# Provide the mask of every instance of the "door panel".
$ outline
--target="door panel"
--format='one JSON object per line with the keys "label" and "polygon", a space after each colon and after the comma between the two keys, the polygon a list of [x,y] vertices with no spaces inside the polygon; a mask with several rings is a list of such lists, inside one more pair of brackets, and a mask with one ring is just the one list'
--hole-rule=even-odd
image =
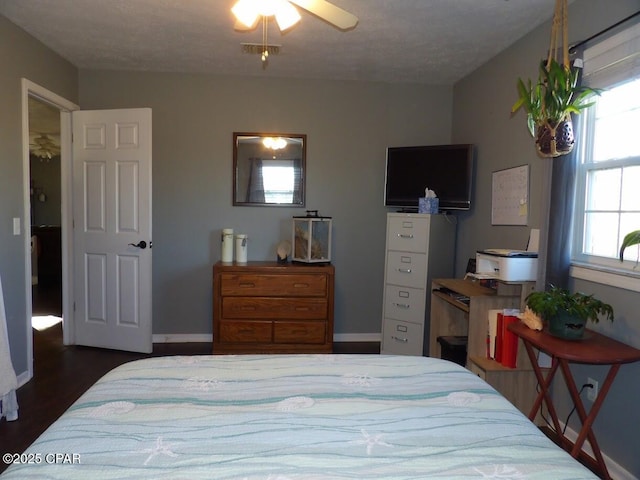
{"label": "door panel", "polygon": [[151,109],[129,109],[123,110],[80,111],[73,113],[73,177],[74,203],[74,234],[76,301],[75,316],[76,344],[148,353],[152,351],[151,280],[152,253],[150,248],[141,248],[141,240],[151,246]]}

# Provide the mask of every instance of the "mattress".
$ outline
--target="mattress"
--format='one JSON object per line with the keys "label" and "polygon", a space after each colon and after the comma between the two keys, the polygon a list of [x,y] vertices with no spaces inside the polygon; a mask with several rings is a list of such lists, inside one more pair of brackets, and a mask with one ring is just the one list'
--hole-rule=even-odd
{"label": "mattress", "polygon": [[594,475],[548,439],[545,435],[491,386],[467,370],[449,361],[425,357],[370,355],[251,355],[243,356],[178,356],[143,359],[117,367],[97,382],[53,424],[0,476],[3,480],[24,479],[217,479],[260,480],[473,478],[548,479],[596,479]]}

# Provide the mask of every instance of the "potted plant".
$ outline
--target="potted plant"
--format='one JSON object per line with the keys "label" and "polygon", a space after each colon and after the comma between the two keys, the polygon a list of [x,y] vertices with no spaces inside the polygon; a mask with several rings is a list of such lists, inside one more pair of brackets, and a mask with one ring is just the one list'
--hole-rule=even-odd
{"label": "potted plant", "polygon": [[599,94],[599,90],[587,87],[577,86],[579,70],[559,63],[556,59],[551,58],[547,61],[541,61],[538,80],[534,85],[530,78],[526,84],[520,77],[517,83],[519,97],[512,107],[511,112],[513,114],[522,109],[527,113],[527,124],[531,135],[535,138],[538,154],[543,157],[556,157],[568,153],[573,149],[574,139],[571,114],[577,114],[594,103],[586,101],[594,94]]}
{"label": "potted plant", "polygon": [[624,256],[624,252],[627,247],[640,244],[640,230],[636,230],[629,233],[625,236],[619,250],[619,258],[622,263]]}
{"label": "potted plant", "polygon": [[571,293],[567,290],[551,286],[549,290],[532,292],[526,299],[526,306],[546,322],[549,333],[555,336],[567,339],[576,340],[582,338],[585,328],[586,322],[590,320],[597,323],[601,314],[611,322],[615,318],[612,306],[597,299],[592,295],[588,295],[580,292]]}

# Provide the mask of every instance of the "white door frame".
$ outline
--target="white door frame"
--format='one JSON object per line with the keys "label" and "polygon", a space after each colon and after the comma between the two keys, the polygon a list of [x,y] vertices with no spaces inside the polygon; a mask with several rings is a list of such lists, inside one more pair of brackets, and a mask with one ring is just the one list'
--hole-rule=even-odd
{"label": "white door frame", "polygon": [[30,380],[33,376],[33,335],[31,323],[32,308],[31,261],[30,189],[29,126],[29,117],[28,100],[29,96],[35,97],[43,102],[59,109],[61,113],[61,209],[62,263],[62,295],[63,341],[66,346],[75,342],[72,310],[73,302],[73,272],[72,263],[73,259],[72,230],[72,193],[71,116],[69,112],[80,109],[78,105],[25,78],[21,79],[23,171],[24,210],[23,221],[25,269],[26,315],[25,323],[27,344],[26,348],[28,369],[26,378],[21,374],[18,380],[20,386]]}

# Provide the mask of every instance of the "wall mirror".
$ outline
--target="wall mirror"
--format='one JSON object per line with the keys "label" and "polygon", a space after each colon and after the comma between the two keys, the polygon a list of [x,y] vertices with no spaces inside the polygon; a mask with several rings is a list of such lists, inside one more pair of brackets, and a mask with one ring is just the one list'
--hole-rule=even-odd
{"label": "wall mirror", "polygon": [[233,132],[233,206],[290,206],[303,207],[305,203],[305,172],[306,150],[306,134],[255,133]]}

